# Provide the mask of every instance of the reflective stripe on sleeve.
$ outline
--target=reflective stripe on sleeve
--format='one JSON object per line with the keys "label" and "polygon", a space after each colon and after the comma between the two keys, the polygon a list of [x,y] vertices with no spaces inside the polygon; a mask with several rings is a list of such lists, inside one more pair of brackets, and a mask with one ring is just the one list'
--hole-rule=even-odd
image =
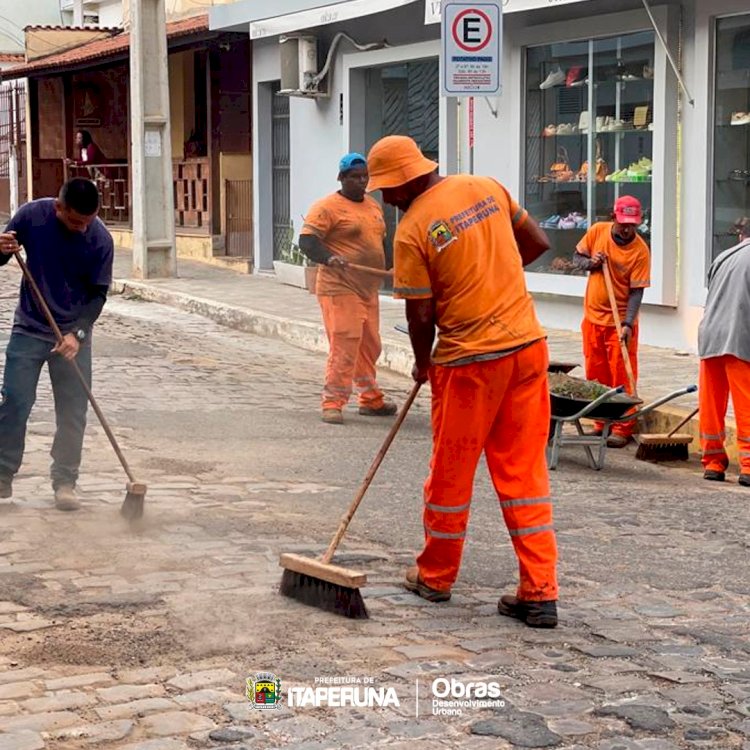
{"label": "reflective stripe on sleeve", "polygon": [[423,295],[432,294],[432,289],[429,287],[420,288],[400,287],[396,287],[393,291],[394,294],[409,295]]}

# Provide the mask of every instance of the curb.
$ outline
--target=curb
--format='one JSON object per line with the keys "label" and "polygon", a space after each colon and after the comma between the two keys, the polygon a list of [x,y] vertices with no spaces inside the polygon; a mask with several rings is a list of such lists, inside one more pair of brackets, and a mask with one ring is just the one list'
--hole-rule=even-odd
{"label": "curb", "polygon": [[[323,325],[299,320],[290,319],[243,307],[238,307],[181,292],[169,291],[143,282],[115,279],[111,288],[112,294],[119,294],[165,305],[200,315],[229,328],[269,338],[275,338],[303,349],[321,353],[328,353],[328,342]],[[409,345],[383,340],[379,366],[410,378],[413,364],[413,356]]]}
{"label": "curb", "polygon": [[[148,283],[129,280],[115,279],[111,288],[112,294],[120,294],[172,307],[200,315],[229,328],[269,338],[275,338],[303,349],[320,353],[328,352],[328,342],[322,325],[299,320],[290,319],[243,307],[237,307],[184,293],[163,289]],[[382,351],[378,366],[407,377],[411,376],[413,357],[409,344],[382,340]],[[693,408],[664,405],[643,419],[644,433],[667,433],[681,421]],[[737,462],[736,427],[735,420],[728,418],[726,425],[726,448],[731,461]],[[699,455],[699,422],[696,416],[679,431],[692,435],[691,455]]]}

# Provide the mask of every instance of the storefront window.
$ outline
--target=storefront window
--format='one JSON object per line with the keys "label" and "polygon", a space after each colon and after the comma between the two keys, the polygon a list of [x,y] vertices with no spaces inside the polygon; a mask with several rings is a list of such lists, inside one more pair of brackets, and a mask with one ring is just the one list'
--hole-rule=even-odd
{"label": "storefront window", "polygon": [[750,215],[750,15],[745,15],[717,20],[715,105],[713,239],[712,250],[714,257],[737,242],[736,224],[740,218]]}
{"label": "storefront window", "polygon": [[615,37],[529,47],[526,52],[525,161],[525,206],[544,228],[551,241],[551,249],[527,270],[546,273],[576,274],[571,260],[575,247],[592,223],[610,219],[615,200],[623,194],[633,195],[642,202],[645,220],[638,230],[649,241],[651,216],[654,101],[654,33],[640,32]]}

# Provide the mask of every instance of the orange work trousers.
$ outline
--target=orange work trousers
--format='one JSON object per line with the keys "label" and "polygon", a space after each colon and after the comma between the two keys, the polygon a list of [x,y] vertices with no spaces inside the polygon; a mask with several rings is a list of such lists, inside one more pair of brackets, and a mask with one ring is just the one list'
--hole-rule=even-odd
{"label": "orange work trousers", "polygon": [[707,470],[725,471],[729,463],[729,459],[725,450],[725,419],[730,392],[733,404],[737,428],[737,435],[740,469],[741,474],[750,474],[750,362],[728,355],[700,360],[699,417],[703,468]]}
{"label": "orange work trousers", "polygon": [[347,404],[355,384],[358,392],[360,405],[378,408],[383,405],[383,394],[376,383],[376,363],[381,351],[379,324],[379,299],[377,294],[366,300],[355,294],[340,295],[319,295],[318,299],[329,344],[329,349],[321,407],[341,409]]}
{"label": "orange work trousers", "polygon": [[520,578],[517,597],[531,601],[557,600],[558,594],[556,572],[557,550],[552,521],[552,509],[545,452],[548,436],[550,409],[547,375],[548,357],[546,342],[539,341],[514,354],[498,359],[453,367],[435,366],[431,369],[433,446],[430,475],[425,484],[424,511],[425,547],[417,559],[420,576],[427,585],[441,591],[449,590],[458,576],[468,522],[476,467],[483,451],[519,564]]}
{"label": "orange work trousers", "polygon": [[[584,319],[582,325],[583,350],[587,380],[595,380],[608,387],[625,386],[627,393],[631,392],[616,326],[601,326]],[[628,348],[629,357],[634,376],[637,383],[638,373],[637,351],[638,347],[638,324],[635,324]],[[632,436],[635,426],[634,421],[613,425],[612,433],[625,437]],[[602,423],[597,422],[596,427],[599,431],[603,427]]]}

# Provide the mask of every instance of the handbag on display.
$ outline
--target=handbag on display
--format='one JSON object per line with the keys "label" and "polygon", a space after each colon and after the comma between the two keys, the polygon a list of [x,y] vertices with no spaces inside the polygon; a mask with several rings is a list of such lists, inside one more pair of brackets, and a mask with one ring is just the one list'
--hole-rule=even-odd
{"label": "handbag on display", "polygon": [[[602,156],[600,139],[596,139],[595,182],[604,182],[609,172],[609,168]],[[579,170],[576,177],[580,181],[585,181],[588,179],[589,165],[588,160],[584,161]]]}
{"label": "handbag on display", "polygon": [[569,159],[567,151],[564,146],[559,146],[557,151],[556,162],[550,165],[549,170],[549,176],[551,180],[560,182],[574,180],[574,173],[571,169],[569,163]]}

